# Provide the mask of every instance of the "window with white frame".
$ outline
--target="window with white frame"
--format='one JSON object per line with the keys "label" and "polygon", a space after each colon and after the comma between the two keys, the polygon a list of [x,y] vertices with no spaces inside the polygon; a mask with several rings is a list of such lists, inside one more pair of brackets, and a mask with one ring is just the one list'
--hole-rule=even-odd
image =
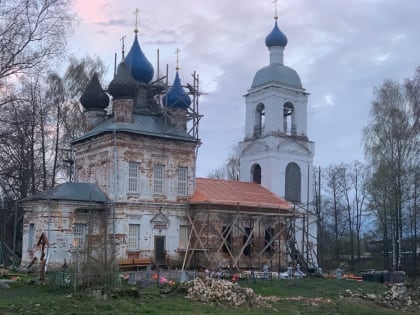
{"label": "window with white frame", "polygon": [[189,227],[186,225],[181,225],[179,228],[179,248],[182,249],[186,249],[188,244],[189,236]]}
{"label": "window with white frame", "polygon": [[164,194],[164,178],[165,166],[160,164],[155,164],[154,167],[154,193],[157,194]]}
{"label": "window with white frame", "polygon": [[131,193],[138,193],[139,191],[139,173],[140,163],[136,162],[129,162],[128,177],[128,192]]}
{"label": "window with white frame", "polygon": [[34,222],[29,224],[28,237],[28,248],[29,250],[33,248],[34,244],[35,228]]}
{"label": "window with white frame", "polygon": [[178,167],[177,170],[177,192],[178,196],[187,196],[188,190],[188,180],[187,182],[188,176],[188,168],[186,167]]}
{"label": "window with white frame", "polygon": [[128,247],[127,245],[128,250],[138,250],[139,248],[139,241],[140,225],[138,224],[129,224],[128,243]]}
{"label": "window with white frame", "polygon": [[73,230],[73,247],[78,248],[84,248],[86,243],[86,233],[87,229],[86,224],[75,224]]}

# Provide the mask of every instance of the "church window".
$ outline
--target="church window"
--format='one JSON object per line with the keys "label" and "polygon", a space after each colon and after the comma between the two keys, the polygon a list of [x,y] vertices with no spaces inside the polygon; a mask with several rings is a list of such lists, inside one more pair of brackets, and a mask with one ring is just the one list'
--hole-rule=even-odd
{"label": "church window", "polygon": [[35,227],[34,223],[30,223],[29,225],[28,238],[28,248],[29,250],[33,248],[34,244]]}
{"label": "church window", "polygon": [[139,191],[139,168],[140,164],[136,162],[129,162],[128,179],[128,192],[131,193],[138,193]]}
{"label": "church window", "polygon": [[188,176],[188,168],[186,167],[178,167],[177,170],[177,192],[178,196],[187,196],[188,190],[188,180],[187,182]]}
{"label": "church window", "polygon": [[84,248],[86,243],[86,236],[87,228],[86,224],[75,224],[73,230],[73,247],[78,248]]}
{"label": "church window", "polygon": [[261,168],[259,164],[254,164],[251,169],[251,174],[252,182],[254,182],[258,184],[261,184]]}
{"label": "church window", "polygon": [[297,134],[296,127],[295,118],[294,107],[292,103],[288,102],[284,104],[283,109],[283,132],[287,134],[288,135],[295,135]]}
{"label": "church window", "polygon": [[138,224],[129,224],[128,243],[127,249],[132,250],[137,250],[140,248],[139,244],[140,232],[140,225]]}
{"label": "church window", "polygon": [[186,249],[188,245],[189,235],[189,227],[186,225],[181,225],[179,228],[179,249]]}
{"label": "church window", "polygon": [[157,194],[163,194],[164,192],[164,178],[165,166],[160,164],[156,164],[155,166],[154,164],[154,193]]}
{"label": "church window", "polygon": [[256,106],[255,115],[254,132],[254,136],[256,137],[260,136],[264,133],[265,123],[265,108],[264,104],[261,103]]}
{"label": "church window", "polygon": [[301,174],[299,166],[295,163],[293,162],[288,164],[286,168],[285,189],[285,199],[292,202],[300,202],[301,198]]}

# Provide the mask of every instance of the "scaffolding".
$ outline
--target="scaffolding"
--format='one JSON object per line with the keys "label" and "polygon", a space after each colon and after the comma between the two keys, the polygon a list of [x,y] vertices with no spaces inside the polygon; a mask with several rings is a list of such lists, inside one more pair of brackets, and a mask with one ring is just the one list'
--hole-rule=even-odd
{"label": "scaffolding", "polygon": [[[198,268],[205,268],[211,270],[224,269],[228,268],[237,270],[248,269],[259,269],[266,265],[273,270],[280,270],[287,267],[291,263],[294,267],[298,262],[303,270],[311,272],[316,268],[316,247],[310,234],[309,223],[314,224],[309,219],[308,214],[303,211],[267,208],[254,208],[237,205],[236,207],[207,204],[207,207],[191,205],[186,215],[189,221],[190,229],[188,243],[183,262],[183,269]],[[301,235],[298,240],[297,235]]]}

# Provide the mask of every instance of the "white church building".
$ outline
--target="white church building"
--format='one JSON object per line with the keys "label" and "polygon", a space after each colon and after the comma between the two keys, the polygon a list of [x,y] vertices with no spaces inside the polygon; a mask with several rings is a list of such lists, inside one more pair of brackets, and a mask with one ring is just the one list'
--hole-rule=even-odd
{"label": "white church building", "polygon": [[[22,264],[29,264],[37,259],[46,260],[52,266],[60,266],[65,263],[91,266],[101,261],[122,266],[141,267],[152,263],[175,268],[258,268],[268,264],[277,269],[298,262],[306,269],[316,268],[316,219],[312,212],[313,192],[312,168],[314,147],[307,134],[307,94],[296,71],[283,64],[283,53],[288,40],[278,27],[276,16],[274,28],[265,39],[270,55],[269,65],[257,71],[246,95],[245,136],[240,146],[240,181],[230,181],[196,178],[196,165],[197,151],[201,141],[198,137],[198,115],[196,103],[199,95],[196,79],[187,87],[181,83],[178,63],[170,85],[157,74],[142,50],[135,30],[133,43],[129,52],[121,61],[114,77],[105,90],[95,76],[80,99],[86,122],[86,132],[72,142],[74,158],[74,181],[62,184],[21,201],[24,210]],[[43,254],[37,241],[42,234],[49,242]]]}

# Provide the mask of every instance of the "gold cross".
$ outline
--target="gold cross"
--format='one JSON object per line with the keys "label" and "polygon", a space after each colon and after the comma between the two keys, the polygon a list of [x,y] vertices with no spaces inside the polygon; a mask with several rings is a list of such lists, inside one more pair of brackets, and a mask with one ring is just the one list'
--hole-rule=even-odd
{"label": "gold cross", "polygon": [[122,46],[122,59],[124,59],[125,49],[125,37],[127,36],[123,35],[125,36],[122,36],[120,40],[121,40]]}
{"label": "gold cross", "polygon": [[278,19],[277,8],[277,4],[278,0],[273,0],[273,2],[275,6],[275,14],[274,18],[277,19]]}
{"label": "gold cross", "polygon": [[135,27],[134,32],[137,33],[138,33],[138,14],[140,11],[137,7],[133,13],[135,16]]}
{"label": "gold cross", "polygon": [[175,52],[176,56],[177,54],[176,65],[176,70],[179,70],[179,55],[180,51],[178,47]]}

